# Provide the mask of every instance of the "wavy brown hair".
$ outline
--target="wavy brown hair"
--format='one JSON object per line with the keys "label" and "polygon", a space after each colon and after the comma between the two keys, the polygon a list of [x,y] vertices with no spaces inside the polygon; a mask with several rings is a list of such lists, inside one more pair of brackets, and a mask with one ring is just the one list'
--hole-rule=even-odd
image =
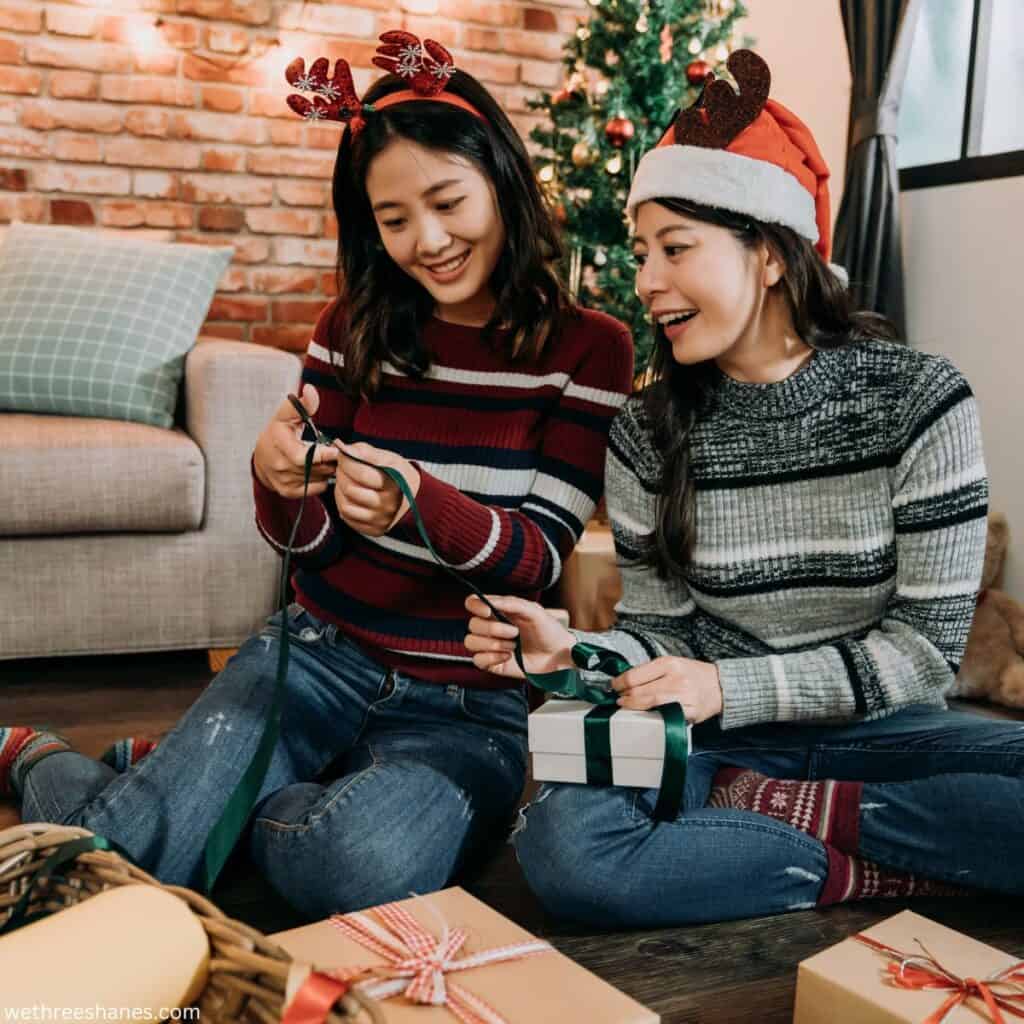
{"label": "wavy brown hair", "polygon": [[[370,162],[393,140],[401,137],[428,148],[455,154],[472,162],[493,184],[507,239],[490,280],[497,304],[482,333],[485,343],[499,345],[511,361],[536,361],[575,309],[556,269],[563,253],[556,223],[536,181],[525,146],[511,122],[487,90],[470,75],[456,70],[445,89],[473,104],[484,120],[448,103],[419,100],[401,103],[370,114],[354,142],[347,130],[340,141],[333,179],[333,203],[339,226],[337,269],[339,301],[334,304],[327,330],[337,373],[348,394],[371,396],[379,386],[381,363],[388,361],[412,376],[421,376],[429,368],[429,355],[421,341],[421,330],[435,308],[431,294],[394,262],[383,247],[365,185]],[[369,104],[408,85],[403,79],[389,74],[372,85],[362,100]]]}
{"label": "wavy brown hair", "polygon": [[[642,393],[643,407],[653,432],[654,443],[663,458],[654,541],[642,555],[639,563],[655,568],[661,578],[684,577],[692,561],[696,535],[696,496],[691,467],[691,436],[716,373],[713,360],[683,366],[674,361],[671,347],[661,326],[655,325],[655,343],[648,371],[650,382]],[[784,226],[756,221],[742,215],[673,198],[653,200],[676,214],[728,229],[749,250],[765,243],[785,264],[784,275],[774,288],[780,289],[789,308],[796,332],[814,349],[833,349],[865,340],[894,340],[897,335],[894,325],[880,314],[852,309],[850,293],[820,257],[810,241]]]}

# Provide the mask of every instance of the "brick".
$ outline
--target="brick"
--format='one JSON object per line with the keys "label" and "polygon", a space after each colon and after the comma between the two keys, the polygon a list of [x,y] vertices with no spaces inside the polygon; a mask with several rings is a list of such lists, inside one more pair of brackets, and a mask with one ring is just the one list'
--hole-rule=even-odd
{"label": "brick", "polygon": [[191,84],[169,79],[152,78],[124,75],[104,76],[101,81],[100,92],[102,99],[112,102],[150,104],[174,106],[193,106],[195,102],[195,87]]}
{"label": "brick", "polygon": [[306,126],[295,117],[290,122],[278,121],[269,121],[268,126],[270,143],[276,147],[301,147],[305,138],[304,133]]}
{"label": "brick", "polygon": [[277,118],[284,118],[292,122],[301,123],[293,111],[287,106],[286,98],[291,88],[285,84],[280,88],[273,90],[264,90],[252,89],[248,94],[250,115]]}
{"label": "brick", "polygon": [[324,185],[313,182],[283,180],[276,182],[276,191],[279,200],[287,206],[308,206],[323,207],[327,198],[327,189]]}
{"label": "brick", "polygon": [[9,192],[13,191],[18,192],[22,192],[27,191],[28,185],[28,179],[27,170],[20,168],[0,168],[0,190]]}
{"label": "brick", "polygon": [[182,73],[189,79],[201,82],[217,82],[251,86],[261,86],[265,84],[265,73],[260,67],[258,62],[250,64],[243,62],[233,67],[226,63],[221,63],[197,54],[187,54],[182,61]]}
{"label": "brick", "polygon": [[519,27],[522,22],[522,9],[512,4],[502,3],[477,2],[477,0],[439,0],[437,13],[443,17],[462,22],[479,22],[494,27]]}
{"label": "brick", "polygon": [[242,90],[226,86],[212,85],[207,85],[200,88],[201,105],[205,109],[227,113],[238,113],[244,108],[244,94]]}
{"label": "brick", "polygon": [[246,118],[238,118],[228,114],[220,114],[204,112],[184,112],[173,115],[173,134],[176,138],[196,140],[210,140],[222,143],[249,145],[261,145],[266,141],[267,135],[265,126],[261,120]]}
{"label": "brick", "polygon": [[278,11],[278,28],[286,30],[298,30],[317,35],[339,35],[360,38],[375,37],[378,33],[376,16],[365,10],[354,9],[347,5],[299,3],[284,3]]}
{"label": "brick", "polygon": [[463,27],[449,20],[408,15],[403,20],[403,28],[415,34],[421,39],[428,38],[434,39],[449,49],[460,47],[463,43]]}
{"label": "brick", "polygon": [[265,262],[269,254],[269,244],[265,239],[248,236],[243,236],[184,233],[178,233],[176,240],[183,243],[200,244],[215,247],[234,247],[234,262],[245,263],[258,263]]}
{"label": "brick", "polygon": [[[333,63],[336,59],[347,59],[353,68],[363,68],[372,69],[369,74],[374,80],[382,73],[371,62],[376,53],[378,43],[374,41],[342,40],[329,38],[316,41],[320,44],[316,48],[317,54],[325,56]],[[437,37],[427,34],[429,38],[437,38],[440,42],[444,42]],[[357,86],[359,85],[359,78],[354,74]]]}
{"label": "brick", "polygon": [[565,74],[564,70],[560,64],[543,61],[531,60],[523,60],[521,67],[521,80],[525,84],[552,90],[561,85],[564,80]]}
{"label": "brick", "polygon": [[338,149],[343,131],[343,127],[341,123],[319,124],[311,123],[306,125],[307,137],[307,147],[319,149],[326,149],[334,151]]}
{"label": "brick", "polygon": [[49,78],[49,95],[55,98],[68,99],[96,99],[99,91],[99,77],[92,73],[76,71],[52,71]]}
{"label": "brick", "polygon": [[503,49],[502,42],[503,34],[494,29],[474,27],[470,26],[466,31],[466,45],[470,50],[486,51],[501,53]]}
{"label": "brick", "polygon": [[58,102],[49,100],[23,102],[21,120],[25,127],[46,131],[64,129],[105,134],[115,134],[121,131],[123,120],[119,109],[100,104],[80,103],[68,101]]}
{"label": "brick", "polygon": [[244,150],[203,149],[201,156],[201,168],[206,171],[222,173],[240,173],[245,170],[246,154]]}
{"label": "brick", "polygon": [[132,193],[137,196],[148,198],[173,199],[177,197],[178,191],[178,182],[176,176],[164,172],[144,171],[137,171],[134,175],[134,179]]}
{"label": "brick", "polygon": [[131,172],[127,170],[104,168],[64,167],[47,164],[37,170],[34,176],[34,187],[41,191],[63,192],[96,195],[128,195],[131,191]]}
{"label": "brick", "polygon": [[321,274],[320,290],[326,295],[333,297],[338,294],[337,273],[335,269]]}
{"label": "brick", "polygon": [[82,200],[58,199],[49,200],[51,224],[89,226],[96,223],[94,210],[90,203]]}
{"label": "brick", "polygon": [[180,61],[180,57],[175,51],[167,49],[161,50],[155,49],[150,51],[142,50],[135,50],[134,68],[136,72],[154,75],[173,76],[177,74]]}
{"label": "brick", "polygon": [[206,29],[206,48],[212,51],[233,54],[240,54],[246,52],[250,45],[250,35],[246,30],[221,26],[211,26]]}
{"label": "brick", "polygon": [[28,33],[38,33],[42,31],[43,11],[41,7],[33,7],[21,4],[9,4],[0,4],[0,29]]}
{"label": "brick", "polygon": [[99,16],[96,11],[68,6],[51,4],[46,7],[46,29],[50,34],[66,35],[89,38],[96,34],[99,20]]}
{"label": "brick", "polygon": [[558,61],[562,59],[564,39],[561,35],[545,34],[516,30],[508,30],[502,34],[502,48],[505,53],[544,60]]}
{"label": "brick", "polygon": [[265,298],[244,297],[227,297],[216,295],[211,304],[208,315],[210,319],[217,320],[256,322],[267,321],[269,302]]}
{"label": "brick", "polygon": [[50,153],[56,160],[86,163],[97,163],[102,162],[102,145],[99,138],[87,135],[58,134],[50,137]]}
{"label": "brick", "polygon": [[220,324],[207,321],[202,326],[200,330],[200,341],[203,336],[239,341],[246,341],[246,327],[241,324]]}
{"label": "brick", "polygon": [[296,293],[311,293],[317,290],[319,275],[316,271],[284,269],[268,269],[253,271],[253,291],[269,294]]}
{"label": "brick", "polygon": [[4,38],[0,38],[0,64],[18,64],[22,63],[22,46],[20,42],[15,39]]}
{"label": "brick", "polygon": [[147,139],[135,139],[117,138],[110,141],[106,147],[105,162],[112,164],[125,164],[137,167],[157,167],[183,169],[193,169],[199,166],[199,147],[179,142],[166,142]]}
{"label": "brick", "polygon": [[255,233],[299,235],[318,235],[320,228],[321,217],[319,213],[296,210],[283,210],[267,208],[251,208],[246,213],[246,222],[249,229]]}
{"label": "brick", "polygon": [[42,75],[35,70],[5,67],[0,67],[0,93],[4,93],[20,95],[37,95],[41,92],[42,80]]}
{"label": "brick", "polygon": [[307,154],[302,152],[282,150],[274,151],[261,150],[250,152],[248,156],[248,169],[252,174],[267,175],[305,177],[329,179],[333,176],[334,156],[330,155]]}
{"label": "brick", "polygon": [[310,266],[335,267],[337,246],[332,242],[324,241],[314,241],[298,238],[284,238],[273,241],[274,263],[287,265],[298,264]]}
{"label": "brick", "polygon": [[322,298],[301,300],[293,299],[272,301],[271,310],[271,319],[276,323],[292,323],[315,324],[325,305]]}
{"label": "brick", "polygon": [[11,126],[0,133],[0,156],[5,156],[23,158],[42,158],[49,155],[45,134]]}
{"label": "brick", "polygon": [[130,47],[120,45],[77,40],[46,39],[45,42],[31,41],[26,46],[26,63],[54,67],[106,72],[122,72],[130,70],[135,64],[135,55]]}
{"label": "brick", "polygon": [[223,275],[218,283],[218,291],[225,292],[235,293],[249,290],[248,285],[248,272],[240,268],[230,267]]}
{"label": "brick", "polygon": [[191,15],[217,21],[231,21],[249,25],[261,25],[268,24],[271,18],[272,10],[271,0],[178,0],[176,9],[180,15]]}
{"label": "brick", "polygon": [[165,138],[169,135],[170,114],[165,110],[142,109],[135,109],[128,112],[125,118],[125,128],[133,135],[160,138]]}
{"label": "brick", "polygon": [[198,224],[200,230],[209,231],[242,231],[246,221],[244,209],[237,207],[202,207],[199,209]]}
{"label": "brick", "polygon": [[556,15],[550,10],[539,8],[526,8],[523,12],[523,27],[529,31],[557,32],[559,27]]}
{"label": "brick", "polygon": [[438,12],[438,0],[401,0],[400,6],[402,11],[413,14],[424,15],[436,15]]}
{"label": "brick", "polygon": [[190,49],[199,45],[200,29],[194,22],[182,21],[165,21],[158,30],[164,42],[168,45],[181,49]]}
{"label": "brick", "polygon": [[267,205],[273,200],[273,182],[238,176],[188,175],[181,178],[181,198],[189,202],[212,204]]}
{"label": "brick", "polygon": [[504,58],[492,55],[472,54],[467,53],[459,58],[459,67],[468,72],[481,81],[486,83],[505,84],[516,84],[519,80],[519,62],[508,58]]}
{"label": "brick", "polygon": [[257,325],[251,329],[251,340],[255,343],[274,347],[297,353],[305,352],[312,337],[312,332],[309,326],[290,326],[286,325],[264,326]]}
{"label": "brick", "polygon": [[31,195],[14,195],[8,196],[0,195],[0,222],[24,221],[37,223],[45,221],[47,212],[46,202],[40,197]]}
{"label": "brick", "polygon": [[129,200],[104,202],[101,211],[101,221],[105,226],[118,227],[135,227],[192,228],[194,215],[193,207],[187,204],[156,201],[137,201]]}

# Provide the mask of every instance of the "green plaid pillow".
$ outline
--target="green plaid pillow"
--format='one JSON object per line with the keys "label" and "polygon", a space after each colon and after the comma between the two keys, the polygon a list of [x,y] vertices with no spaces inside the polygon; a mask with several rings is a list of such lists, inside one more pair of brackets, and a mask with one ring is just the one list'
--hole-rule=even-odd
{"label": "green plaid pillow", "polygon": [[233,249],[137,240],[83,229],[12,224],[0,246],[0,409],[131,420],[163,427],[171,427],[186,353],[194,344],[218,282],[232,257]]}

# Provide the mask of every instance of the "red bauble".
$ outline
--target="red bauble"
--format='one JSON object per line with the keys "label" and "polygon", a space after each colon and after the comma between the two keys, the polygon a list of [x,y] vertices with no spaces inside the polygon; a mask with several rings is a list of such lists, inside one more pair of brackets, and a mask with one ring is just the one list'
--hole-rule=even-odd
{"label": "red bauble", "polygon": [[635,127],[632,121],[622,115],[618,115],[606,123],[605,132],[606,136],[611,145],[617,148],[621,148],[634,136]]}
{"label": "red bauble", "polygon": [[564,226],[568,220],[568,214],[563,204],[559,203],[553,209],[555,219],[558,224]]}
{"label": "red bauble", "polygon": [[560,104],[569,101],[573,96],[572,91],[566,87],[564,87],[552,96],[552,104]]}
{"label": "red bauble", "polygon": [[706,77],[711,71],[709,64],[702,60],[695,60],[688,65],[686,69],[687,79],[691,85],[697,86],[703,83]]}

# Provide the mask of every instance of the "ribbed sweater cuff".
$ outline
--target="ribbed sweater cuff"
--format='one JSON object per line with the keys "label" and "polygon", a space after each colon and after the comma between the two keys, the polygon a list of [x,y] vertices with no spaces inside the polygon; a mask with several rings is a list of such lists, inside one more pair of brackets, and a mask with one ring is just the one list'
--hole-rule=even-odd
{"label": "ribbed sweater cuff", "polygon": [[[488,543],[494,522],[494,515],[488,508],[465,496],[455,487],[437,478],[418,464],[414,463],[420,475],[420,484],[416,496],[416,502],[435,550],[448,564],[459,565],[475,559]],[[411,531],[418,536],[414,517],[410,508],[396,525],[399,529]]]}
{"label": "ribbed sweater cuff", "polygon": [[[257,477],[251,464],[256,519],[261,531],[275,549],[283,551],[286,547],[291,529],[302,503],[301,499],[291,499],[283,497],[264,485]],[[307,556],[317,553],[327,542],[332,532],[326,508],[319,496],[307,496],[302,518],[294,542],[294,553]]]}
{"label": "ribbed sweater cuff", "polygon": [[716,661],[723,698],[723,710],[721,716],[721,727],[725,730],[772,721],[776,719],[777,701],[771,671],[765,658],[739,658]]}

